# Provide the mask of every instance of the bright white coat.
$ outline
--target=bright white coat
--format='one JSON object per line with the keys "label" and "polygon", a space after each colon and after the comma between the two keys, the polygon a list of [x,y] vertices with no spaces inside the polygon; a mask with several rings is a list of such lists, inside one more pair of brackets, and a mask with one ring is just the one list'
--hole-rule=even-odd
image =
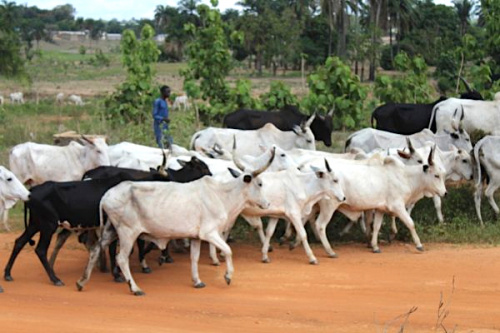
{"label": "bright white coat", "polygon": [[95,139],[81,140],[82,144],[72,141],[68,146],[54,146],[29,142],[17,145],[11,149],[9,157],[10,169],[19,179],[23,184],[37,185],[49,181],[71,181],[80,180],[85,172],[102,165],[109,165],[110,163],[107,151],[108,147],[103,138],[96,138]]}
{"label": "bright white coat", "polygon": [[68,100],[78,106],[81,106],[85,104],[83,101],[81,96],[73,94],[68,97]]}
{"label": "bright white coat", "polygon": [[6,230],[10,230],[10,229],[7,223],[7,210],[13,207],[17,200],[28,201],[30,193],[17,178],[14,174],[3,166],[0,166],[0,216]]}
{"label": "bright white coat", "polygon": [[9,95],[11,103],[24,104],[23,92],[14,92]]}
{"label": "bright white coat", "polygon": [[295,131],[281,131],[271,124],[269,123],[257,130],[242,130],[223,128],[216,128],[210,127],[195,133],[192,138],[190,148],[200,152],[213,150],[213,147],[217,144],[223,149],[227,151],[232,151],[233,142],[235,137],[237,142],[237,152],[240,156],[245,155],[251,155],[256,156],[261,153],[261,146],[268,147],[275,145],[285,150],[289,150],[295,148],[301,148],[315,150],[315,142],[313,133],[308,126],[296,127]]}

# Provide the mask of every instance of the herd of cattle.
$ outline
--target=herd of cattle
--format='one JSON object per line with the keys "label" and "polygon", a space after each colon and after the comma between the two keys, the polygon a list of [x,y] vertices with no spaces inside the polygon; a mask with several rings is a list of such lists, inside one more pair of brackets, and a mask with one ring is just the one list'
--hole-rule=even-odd
{"label": "herd of cattle", "polygon": [[[33,235],[41,233],[35,251],[50,279],[56,285],[64,285],[53,270],[57,254],[72,231],[78,232],[89,250],[89,261],[77,286],[80,291],[88,281],[95,265],[108,247],[114,281],[127,281],[134,295],[144,294],[131,275],[129,257],[136,242],[143,272],[151,272],[144,257],[154,246],[162,250],[163,261],[170,261],[167,245],[171,239],[190,239],[192,281],[197,288],[205,286],[198,274],[201,240],[210,242],[210,257],[214,265],[220,263],[215,249],[221,250],[227,265],[225,280],[229,285],[233,275],[232,251],[225,239],[239,215],[256,229],[262,242],[262,262],[269,262],[270,241],[280,217],[288,222],[286,234],[290,237],[292,226],[297,235],[291,246],[302,244],[310,263],[316,264],[317,260],[309,244],[304,226],[308,221],[329,257],[337,257],[326,235],[326,228],[337,210],[352,220],[345,230],[358,220],[369,237],[373,252],[380,252],[377,238],[385,213],[393,217],[392,231],[396,233],[395,217],[399,218],[409,230],[418,251],[423,248],[410,213],[415,203],[423,197],[433,197],[440,223],[444,220],[441,210],[441,197],[446,195],[445,181],[473,180],[476,187],[474,198],[479,219],[482,225],[480,207],[484,179],[487,185],[485,193],[496,214],[500,213],[492,195],[500,185],[500,154],[496,152],[500,140],[500,107],[500,98],[489,101],[450,98],[431,105],[387,104],[376,109],[373,114],[377,129],[366,128],[352,134],[345,143],[345,152],[337,154],[315,150],[315,139],[331,146],[332,114],[305,116],[292,106],[278,112],[240,110],[226,116],[223,128],[207,128],[192,135],[190,150],[173,144],[169,151],[125,142],[109,146],[100,138],[91,139],[84,136],[64,147],[26,142],[13,147],[9,154],[10,171],[0,166],[0,212],[7,228],[7,211],[19,200],[25,201],[24,216],[25,230],[16,241],[4,273],[5,280],[12,281],[11,272],[17,256],[27,242],[34,246]],[[468,133],[478,129],[491,133],[473,147]],[[47,256],[52,238],[58,229],[57,244],[49,261]],[[269,217],[267,228],[263,228],[262,217]]]}

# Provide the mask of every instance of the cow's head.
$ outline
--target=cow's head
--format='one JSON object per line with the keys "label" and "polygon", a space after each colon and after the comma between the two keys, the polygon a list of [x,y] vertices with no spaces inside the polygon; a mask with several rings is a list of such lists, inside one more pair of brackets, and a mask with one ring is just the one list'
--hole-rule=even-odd
{"label": "cow's head", "polygon": [[425,151],[425,149],[416,149],[414,148],[412,143],[410,137],[406,137],[407,147],[404,149],[398,149],[397,152],[399,156],[400,157],[404,160],[406,161],[405,164],[410,165],[414,165],[419,164],[424,165],[427,161],[426,159],[427,155]]}
{"label": "cow's head", "polygon": [[16,177],[13,173],[4,167],[0,165],[0,197],[3,204],[4,208],[9,209],[14,205],[17,200],[21,200],[25,201],[29,200],[30,193]]}
{"label": "cow's head", "polygon": [[272,148],[272,152],[270,158],[265,165],[253,171],[247,171],[239,167],[242,165],[236,160],[234,161],[235,165],[241,170],[239,171],[235,170],[231,168],[228,168],[232,176],[240,181],[239,186],[247,204],[253,206],[257,206],[262,209],[267,209],[270,204],[268,200],[262,196],[261,191],[263,184],[262,180],[258,176],[268,168],[271,164],[275,156],[275,148]]}
{"label": "cow's head", "polygon": [[315,120],[316,114],[313,114],[308,120],[303,122],[300,126],[296,125],[293,127],[293,131],[296,135],[295,142],[295,147],[305,149],[315,150],[315,139],[313,134],[310,128],[311,123]]}
{"label": "cow's head", "polygon": [[317,115],[313,122],[312,122],[310,126],[316,140],[323,141],[326,146],[329,147],[332,145],[331,137],[333,129],[333,108],[325,116],[321,115]]}
{"label": "cow's head", "polygon": [[471,155],[464,149],[459,149],[452,145],[449,146],[450,150],[453,154],[453,159],[449,170],[447,170],[447,177],[454,181],[459,181],[460,179],[473,180],[473,164],[471,159]]}
{"label": "cow's head", "polygon": [[95,138],[91,139],[86,137],[87,136],[82,135],[79,142],[83,144],[85,148],[83,162],[85,169],[88,170],[95,168],[99,166],[111,165],[108,153],[108,146],[103,138]]}
{"label": "cow's head", "polygon": [[212,176],[212,174],[206,163],[194,156],[193,156],[190,161],[188,161],[178,160],[178,162],[183,168],[186,172],[189,172],[195,175],[200,177],[200,178],[206,175],[208,176]]}
{"label": "cow's head", "polygon": [[327,191],[328,196],[329,196],[340,202],[346,201],[346,198],[344,192],[340,184],[339,179],[332,170],[326,158],[325,159],[325,170],[320,169],[312,165],[311,168],[315,173],[318,179],[322,180],[322,184]]}
{"label": "cow's head", "polygon": [[434,156],[436,150],[436,146],[432,147],[428,156],[427,164],[423,165],[422,169],[423,171],[423,181],[427,184],[426,189],[426,195],[431,196],[436,195],[443,196],[447,194],[445,183],[445,179],[446,173],[444,168],[441,163],[436,162]]}

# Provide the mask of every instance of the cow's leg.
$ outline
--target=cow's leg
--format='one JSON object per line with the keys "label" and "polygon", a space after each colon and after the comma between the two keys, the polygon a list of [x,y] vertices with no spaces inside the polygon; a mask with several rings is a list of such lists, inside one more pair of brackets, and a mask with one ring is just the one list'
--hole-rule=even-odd
{"label": "cow's leg", "polygon": [[[205,284],[201,281],[199,277],[198,264],[200,256],[201,244],[201,240],[197,239],[192,239],[191,242],[190,248],[191,264],[192,278],[194,285],[195,288],[201,288],[205,287]],[[210,246],[215,248],[211,243]]]}
{"label": "cow's leg", "polygon": [[[210,243],[209,246],[209,256],[211,260],[211,264],[215,266],[220,266],[220,262],[218,257],[215,245],[214,245]],[[191,252],[193,248],[191,246]]]}
{"label": "cow's leg", "polygon": [[275,229],[279,220],[278,218],[270,218],[267,225],[265,239],[262,248],[262,262],[267,263],[271,262],[268,256],[268,254],[270,245],[270,241],[275,231]]}
{"label": "cow's leg", "polygon": [[[438,196],[433,196],[433,200],[437,215],[439,223],[442,224],[444,223],[444,219],[442,211],[442,205],[441,198]],[[411,215],[410,211],[409,214]]]}
{"label": "cow's leg", "polygon": [[11,271],[16,258],[20,252],[24,247],[39,230],[37,223],[29,223],[27,228],[20,237],[16,239],[12,252],[8,262],[4,270],[4,279],[7,281],[12,281],[13,279],[11,275]]}
{"label": "cow's leg", "polygon": [[318,264],[318,260],[317,259],[314,255],[312,250],[308,242],[306,230],[305,229],[300,216],[300,213],[296,213],[290,216],[290,221],[293,225],[295,228],[297,235],[297,237],[302,243],[307,256],[308,256],[310,265],[311,264]]}
{"label": "cow's leg", "polygon": [[384,214],[380,212],[376,211],[374,215],[373,223],[373,227],[371,241],[371,246],[374,253],[380,253],[380,250],[378,246],[378,236],[383,219]]}
{"label": "cow's leg", "polygon": [[[90,230],[86,231],[87,235],[85,243],[85,247],[86,247],[88,251],[97,243],[99,242],[99,237],[97,233],[97,230]],[[100,271],[104,273],[108,272],[107,265],[106,252],[101,249],[100,253],[99,254],[98,266]]]}
{"label": "cow's leg", "polygon": [[58,234],[56,244],[49,261],[50,265],[53,269],[55,261],[60,250],[72,233],[71,231],[66,229],[62,229]]}
{"label": "cow's leg", "polygon": [[[81,278],[77,281],[76,285],[78,290],[81,291],[90,278],[93,269],[97,262],[99,258],[100,252],[105,250],[110,244],[114,242],[116,243],[116,234],[111,224],[112,223],[107,222],[104,227],[101,236],[100,240],[93,245],[89,252],[89,257],[87,265]],[[110,260],[110,264],[113,265],[114,264],[114,260]],[[111,248],[110,253],[111,255]]]}
{"label": "cow's leg", "polygon": [[398,231],[397,228],[396,222],[396,218],[393,214],[391,217],[391,232],[390,239],[393,240],[394,240],[396,236]]}
{"label": "cow's leg", "polygon": [[353,221],[351,219],[348,223],[339,234],[339,236],[343,236],[349,233],[349,232],[352,227],[356,222],[357,221]]}
{"label": "cow's leg", "polygon": [[206,235],[205,240],[213,244],[220,250],[224,253],[227,268],[226,273],[224,277],[228,285],[230,284],[232,276],[234,272],[234,269],[232,261],[232,250],[217,231],[213,231]]}
{"label": "cow's leg", "polygon": [[424,249],[421,243],[418,235],[416,231],[414,223],[411,217],[406,210],[407,209],[400,209],[398,210],[397,215],[400,219],[407,227],[409,229],[412,236],[414,242],[418,251],[423,251]]}
{"label": "cow's leg", "polygon": [[164,263],[173,263],[174,261],[170,254],[170,248],[173,241],[174,240],[170,240],[168,243],[167,248],[161,251],[161,254],[158,260],[159,265],[161,265]]}
{"label": "cow's leg", "polygon": [[[108,250],[109,251],[110,263],[111,271],[113,278],[114,281],[119,283],[124,282],[125,282],[125,280],[121,273],[120,269],[116,263],[116,258],[118,241],[119,240],[115,239],[114,240],[110,242]],[[114,230],[113,233],[114,235]],[[103,237],[102,235],[101,238]]]}
{"label": "cow's leg", "polygon": [[500,212],[500,211],[494,199],[494,194],[498,187],[499,186],[492,181],[487,185],[487,186],[485,190],[485,195],[487,198],[489,202],[495,213],[495,214],[497,218]]}
{"label": "cow's leg", "polygon": [[151,268],[148,265],[146,260],[145,259],[146,252],[145,247],[146,249],[145,241],[139,238],[138,238],[136,242],[137,243],[138,251],[139,262],[140,262],[142,272],[148,274],[152,272]]}
{"label": "cow's leg", "polygon": [[257,230],[261,244],[263,244],[265,239],[265,236],[263,228],[263,224],[261,218],[259,217],[246,216],[242,215],[242,216],[247,222],[250,226]]}
{"label": "cow's leg", "polygon": [[2,221],[4,228],[7,232],[10,232],[11,230],[7,221],[8,221],[8,210],[3,207],[0,207],[0,217]]}
{"label": "cow's leg", "polygon": [[47,228],[41,229],[40,234],[40,238],[38,243],[35,249],[35,252],[39,258],[49,277],[53,284],[57,286],[63,286],[64,284],[55,274],[54,270],[53,270],[48,261],[47,256],[48,249],[53,235],[58,227],[45,226]]}
{"label": "cow's leg", "polygon": [[129,284],[130,289],[136,296],[140,296],[145,294],[136,283],[133,278],[130,270],[129,263],[129,258],[133,248],[135,241],[140,234],[140,231],[131,230],[125,226],[120,227],[122,228],[117,229],[118,237],[120,241],[120,250],[116,257],[117,264],[118,264],[126,280]]}
{"label": "cow's leg", "polygon": [[483,189],[483,184],[481,180],[480,182],[476,184],[474,195],[475,209],[480,222],[481,227],[484,227],[484,224],[481,213],[481,200]]}
{"label": "cow's leg", "polygon": [[333,251],[326,235],[326,230],[327,226],[331,219],[337,207],[337,206],[331,203],[326,200],[322,200],[319,202],[320,208],[320,212],[316,220],[316,227],[321,241],[323,246],[329,257],[336,258],[337,254]]}
{"label": "cow's leg", "polygon": [[289,221],[285,221],[286,226],[284,235],[280,237],[279,242],[280,246],[281,245],[285,242],[290,240],[292,236],[293,231],[291,223]]}

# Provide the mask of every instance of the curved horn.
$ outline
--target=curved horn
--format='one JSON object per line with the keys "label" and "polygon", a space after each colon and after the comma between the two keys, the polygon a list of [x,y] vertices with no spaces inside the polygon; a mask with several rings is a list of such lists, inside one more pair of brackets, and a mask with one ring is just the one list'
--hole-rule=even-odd
{"label": "curved horn", "polygon": [[472,90],[469,84],[465,79],[465,78],[461,76],[459,77],[460,79],[464,84],[466,88],[469,93],[473,91]]}
{"label": "curved horn", "polygon": [[217,154],[222,155],[224,154],[222,150],[221,149],[220,145],[217,143],[216,142],[212,148]]}
{"label": "curved horn", "polygon": [[330,172],[332,171],[326,158],[324,159],[325,161],[325,166],[327,171]]}
{"label": "curved horn", "polygon": [[464,118],[464,108],[462,103],[461,106],[461,115],[460,120],[461,122]]}
{"label": "curved horn", "polygon": [[431,146],[431,150],[429,154],[428,161],[429,166],[433,166],[434,164],[433,160],[434,156],[434,153],[436,146],[435,144],[432,148]]}
{"label": "curved horn", "polygon": [[265,165],[259,169],[256,170],[252,172],[252,177],[256,177],[261,173],[265,171],[271,164],[274,159],[276,151],[276,147],[274,146],[273,145],[271,157],[266,165]]}
{"label": "curved horn", "polygon": [[84,135],[82,133],[81,138],[82,139],[90,144],[94,145],[94,142]]}
{"label": "curved horn", "polygon": [[[168,158],[166,154],[164,149],[160,149],[162,150],[163,159],[162,160],[162,164],[159,166],[158,171],[161,174],[167,176],[168,174],[165,168],[166,166],[167,158]],[[170,156],[170,152],[169,150],[169,154]]]}
{"label": "curved horn", "polygon": [[333,116],[334,111],[334,107],[331,109],[330,110],[327,115],[331,117]]}
{"label": "curved horn", "polygon": [[233,145],[232,156],[233,162],[236,166],[237,167],[242,171],[246,170],[245,169],[245,167],[237,157],[236,148],[236,138],[234,134],[233,139]]}
{"label": "curved horn", "polygon": [[310,127],[316,116],[316,112],[314,112],[312,116],[305,122],[304,127],[304,128],[306,127]]}
{"label": "curved horn", "polygon": [[410,153],[410,154],[414,154],[415,152],[415,150],[412,144],[410,137],[406,137],[407,146],[408,146]]}

